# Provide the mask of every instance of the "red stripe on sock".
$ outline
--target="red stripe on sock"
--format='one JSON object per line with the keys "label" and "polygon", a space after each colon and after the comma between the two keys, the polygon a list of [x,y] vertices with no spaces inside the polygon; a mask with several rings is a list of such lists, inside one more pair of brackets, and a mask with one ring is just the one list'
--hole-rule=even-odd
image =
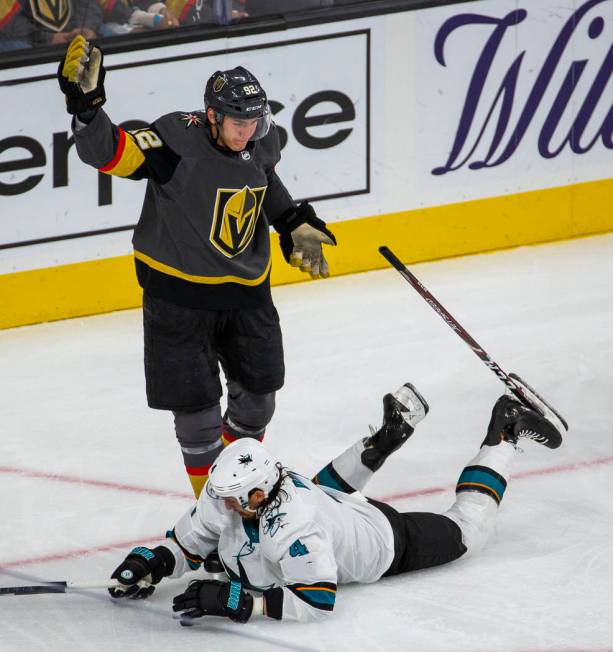
{"label": "red stripe on sock", "polygon": [[[243,438],[249,438],[247,437],[236,437],[230,434],[226,429],[222,427],[221,436],[224,441],[225,439],[226,445],[227,445],[236,441]],[[251,438],[256,439],[261,443],[262,443],[265,435],[264,431],[260,436]]]}
{"label": "red stripe on sock", "polygon": [[186,465],[186,470],[189,475],[197,476],[208,475],[210,469],[212,464],[200,467],[191,467]]}
{"label": "red stripe on sock", "polygon": [[222,429],[222,435],[221,433],[222,438],[226,444],[226,445],[232,443],[238,439],[238,438],[231,435],[230,435],[228,431],[224,429]]}

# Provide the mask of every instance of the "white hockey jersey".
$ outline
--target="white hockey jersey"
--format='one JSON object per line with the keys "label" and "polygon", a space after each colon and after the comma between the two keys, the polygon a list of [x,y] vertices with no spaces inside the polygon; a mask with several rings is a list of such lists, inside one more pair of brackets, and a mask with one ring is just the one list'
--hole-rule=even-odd
{"label": "white hockey jersey", "polygon": [[390,523],[381,511],[360,497],[316,485],[306,478],[290,472],[281,486],[285,492],[279,505],[269,507],[259,520],[246,520],[226,507],[223,501],[213,498],[203,491],[195,507],[181,518],[174,528],[173,537],[164,544],[173,551],[176,561],[173,577],[178,577],[193,568],[216,548],[230,577],[241,581],[246,589],[264,593],[268,615],[274,618],[306,621],[324,617],[334,609],[337,584],[354,582],[369,583],[378,580],[391,565],[394,555],[394,540]]}

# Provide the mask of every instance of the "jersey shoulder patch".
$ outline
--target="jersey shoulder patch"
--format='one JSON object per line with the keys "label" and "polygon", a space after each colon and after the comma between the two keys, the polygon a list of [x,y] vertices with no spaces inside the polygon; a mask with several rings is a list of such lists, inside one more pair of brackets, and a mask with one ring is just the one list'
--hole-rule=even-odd
{"label": "jersey shoulder patch", "polygon": [[196,128],[204,126],[204,115],[200,112],[191,112],[189,113],[182,113],[179,119],[183,124],[186,129],[188,129],[191,127]]}
{"label": "jersey shoulder patch", "polygon": [[204,112],[195,110],[197,111],[176,111],[162,116],[155,121],[153,125],[166,143],[174,149],[182,142],[189,142],[196,136],[201,136],[205,129],[206,119]]}

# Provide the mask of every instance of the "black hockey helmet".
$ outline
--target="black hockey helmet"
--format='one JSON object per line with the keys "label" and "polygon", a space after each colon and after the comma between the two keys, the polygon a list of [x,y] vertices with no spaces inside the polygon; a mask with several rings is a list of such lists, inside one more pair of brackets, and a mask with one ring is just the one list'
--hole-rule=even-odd
{"label": "black hockey helmet", "polygon": [[205,109],[212,108],[215,112],[217,121],[221,124],[225,115],[240,119],[246,119],[258,118],[258,124],[251,140],[257,140],[265,136],[268,132],[271,120],[271,113],[266,94],[256,78],[241,65],[230,70],[222,71],[216,71],[208,80],[205,88],[204,101]]}

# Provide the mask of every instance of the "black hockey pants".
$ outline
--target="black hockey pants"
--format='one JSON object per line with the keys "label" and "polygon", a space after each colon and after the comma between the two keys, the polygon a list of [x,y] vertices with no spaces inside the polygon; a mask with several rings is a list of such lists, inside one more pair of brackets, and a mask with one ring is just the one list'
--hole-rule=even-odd
{"label": "black hockey pants", "polygon": [[463,555],[467,549],[462,542],[462,535],[459,526],[450,519],[441,514],[422,512],[414,512],[400,513],[388,505],[368,498],[368,502],[382,511],[389,521],[393,530],[395,554],[392,563],[384,576],[391,576],[414,570],[418,570],[443,564],[453,561]]}

